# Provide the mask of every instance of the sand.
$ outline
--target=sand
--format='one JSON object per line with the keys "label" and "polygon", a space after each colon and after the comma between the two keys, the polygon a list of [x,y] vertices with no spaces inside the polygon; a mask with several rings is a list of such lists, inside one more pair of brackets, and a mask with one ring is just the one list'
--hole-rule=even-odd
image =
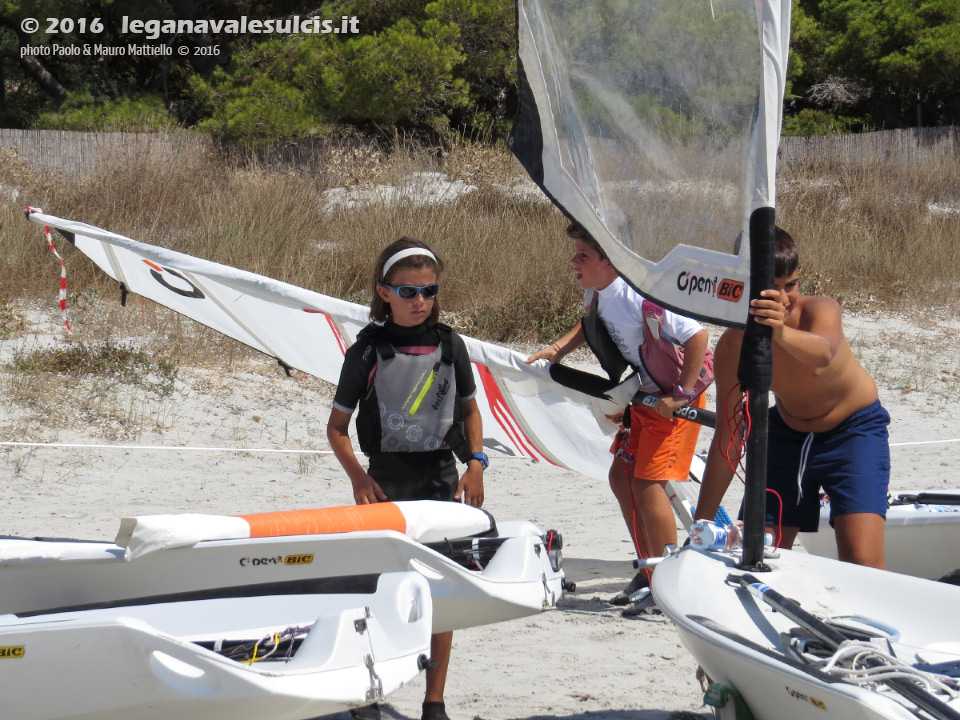
{"label": "sand", "polygon": [[[120,384],[103,391],[94,380],[57,377],[43,381],[41,401],[27,402],[22,378],[6,365],[16,350],[65,342],[54,307],[30,314],[27,330],[0,342],[0,391],[5,399],[0,410],[0,464],[5,490],[0,509],[0,534],[112,540],[124,515],[189,511],[232,514],[352,503],[349,482],[328,450],[324,430],[331,399],[330,386],[306,377],[287,378],[271,360],[249,354],[227,369],[181,368],[173,394],[165,396]],[[552,610],[535,617],[457,632],[446,693],[448,712],[454,720],[523,718],[660,719],[682,711],[707,714],[695,676],[696,664],[662,614],[628,618],[606,601],[633,577],[633,551],[617,506],[605,482],[542,464],[495,458],[485,477],[486,507],[498,520],[526,519],[563,533],[565,574],[577,587]],[[948,411],[959,375],[952,357],[918,370],[932,381],[916,383],[918,353],[902,351],[904,337],[923,337],[936,346],[955,347],[956,326],[947,316],[920,324],[908,317],[856,316],[846,324],[855,350],[881,381],[881,398],[891,413],[892,489],[955,488],[955,466],[960,450],[960,418]],[[387,717],[418,719],[423,690],[423,676],[388,699],[384,709]],[[725,500],[727,508],[737,508],[742,489],[734,485]],[[701,433],[700,449],[706,449],[710,430]]]}

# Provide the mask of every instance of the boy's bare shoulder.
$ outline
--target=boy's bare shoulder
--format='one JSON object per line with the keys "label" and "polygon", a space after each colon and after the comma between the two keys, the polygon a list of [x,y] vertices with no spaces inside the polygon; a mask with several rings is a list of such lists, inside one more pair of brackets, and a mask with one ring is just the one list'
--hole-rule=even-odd
{"label": "boy's bare shoulder", "polygon": [[838,302],[834,299],[828,296],[814,295],[800,295],[797,300],[797,306],[802,312],[811,314],[824,312],[837,313],[841,313],[841,308]]}
{"label": "boy's bare shoulder", "polygon": [[799,318],[794,326],[803,329],[809,329],[815,324],[819,326],[825,323],[839,325],[842,313],[839,303],[830,296],[799,296],[795,307],[799,312]]}

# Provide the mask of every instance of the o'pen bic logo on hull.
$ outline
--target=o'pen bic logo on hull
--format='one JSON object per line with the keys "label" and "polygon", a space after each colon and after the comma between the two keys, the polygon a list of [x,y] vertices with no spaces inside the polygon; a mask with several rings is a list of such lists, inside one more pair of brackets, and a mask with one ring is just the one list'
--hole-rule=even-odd
{"label": "o'pen bic logo on hull", "polygon": [[825,702],[817,698],[810,696],[803,692],[794,689],[789,686],[785,686],[788,695],[793,698],[810,704],[816,708],[823,711],[827,711],[827,706]]}
{"label": "o'pen bic logo on hull", "polygon": [[0,647],[0,659],[19,659],[23,657],[25,652],[25,646],[7,646],[5,647]]}
{"label": "o'pen bic logo on hull", "polygon": [[314,554],[298,554],[295,555],[254,558],[248,557],[240,558],[239,563],[241,567],[254,566],[252,567],[284,565],[300,565],[311,564],[314,558]]}
{"label": "o'pen bic logo on hull", "polygon": [[689,296],[694,293],[711,295],[716,298],[732,302],[738,302],[742,298],[745,286],[743,282],[725,278],[718,281],[717,277],[709,278],[695,275],[689,271],[682,271],[677,278],[677,288],[682,292],[686,292]]}

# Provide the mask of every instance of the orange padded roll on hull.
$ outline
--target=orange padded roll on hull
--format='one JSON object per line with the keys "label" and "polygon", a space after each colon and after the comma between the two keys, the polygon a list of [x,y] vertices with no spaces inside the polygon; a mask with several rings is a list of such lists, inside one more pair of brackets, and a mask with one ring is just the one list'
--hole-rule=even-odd
{"label": "orange padded roll on hull", "polygon": [[297,535],[342,533],[355,531],[392,530],[402,533],[406,532],[406,520],[400,508],[394,503],[378,503],[366,505],[285,511],[237,516],[245,520],[250,526],[250,538]]}

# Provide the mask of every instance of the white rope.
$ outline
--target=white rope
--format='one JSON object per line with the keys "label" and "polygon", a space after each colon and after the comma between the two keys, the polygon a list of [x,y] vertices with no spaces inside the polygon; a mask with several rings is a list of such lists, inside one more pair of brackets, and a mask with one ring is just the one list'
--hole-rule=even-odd
{"label": "white rope", "polygon": [[[136,450],[145,450],[197,452],[271,453],[329,455],[333,454],[333,450],[319,450],[268,448],[242,448],[191,446],[128,445],[80,443],[10,441],[0,441],[0,447],[74,448],[79,449]],[[523,456],[511,456],[493,452],[495,460],[524,460],[536,463],[540,461]]]}
{"label": "white rope", "polygon": [[[196,451],[241,452],[318,454],[332,454],[331,450],[303,450],[256,448],[197,447],[176,446],[122,445],[71,443],[50,443],[30,442],[0,441],[0,446],[57,447],[139,450],[173,450]],[[890,443],[890,447],[960,442],[960,438],[952,439],[901,443]],[[496,453],[497,459],[512,459],[537,461],[525,456],[510,456]]]}
{"label": "white rope", "polygon": [[[893,679],[909,679],[924,684],[929,691],[941,691],[955,698],[959,695],[935,674],[920,670],[881,650],[871,643],[855,641],[845,641],[836,651],[820,668],[825,672],[842,677],[844,681],[860,685],[874,684]],[[865,667],[857,667],[868,660],[880,660],[882,664]],[[848,661],[851,667],[840,667],[839,663]]]}
{"label": "white rope", "polygon": [[797,477],[798,494],[797,505],[799,505],[800,501],[803,497],[802,479],[807,465],[810,451],[814,440],[815,434],[810,431],[805,439],[802,446],[800,457],[799,467]]}
{"label": "white rope", "polygon": [[889,447],[899,447],[920,445],[939,444],[953,443],[960,442],[960,437],[955,439],[943,439],[939,440],[917,441],[910,442],[890,443]]}
{"label": "white rope", "polygon": [[239,448],[217,447],[187,446],[126,445],[71,443],[57,443],[0,441],[0,446],[50,447],[92,449],[182,451],[209,452],[275,453],[308,454],[315,454],[322,455],[333,454],[333,450],[303,450],[268,448]]}

